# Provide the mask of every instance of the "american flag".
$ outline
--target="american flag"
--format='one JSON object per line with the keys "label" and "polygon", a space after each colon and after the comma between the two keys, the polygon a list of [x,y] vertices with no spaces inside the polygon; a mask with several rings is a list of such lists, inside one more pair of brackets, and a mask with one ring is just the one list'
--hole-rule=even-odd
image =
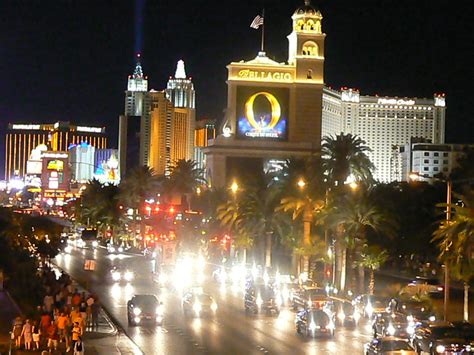
{"label": "american flag", "polygon": [[251,28],[257,29],[262,25],[264,24],[264,18],[259,15],[257,15],[254,19],[250,25]]}

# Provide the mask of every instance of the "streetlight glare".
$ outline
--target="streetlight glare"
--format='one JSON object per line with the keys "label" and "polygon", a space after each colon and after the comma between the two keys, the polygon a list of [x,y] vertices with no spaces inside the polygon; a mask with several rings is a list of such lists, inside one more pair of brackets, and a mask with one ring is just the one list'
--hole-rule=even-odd
{"label": "streetlight glare", "polygon": [[234,194],[238,191],[239,187],[239,186],[236,181],[232,181],[234,182],[232,183],[230,188],[233,194],[234,192]]}
{"label": "streetlight glare", "polygon": [[300,178],[297,183],[298,187],[302,189],[303,188],[306,186],[306,181],[305,183],[304,179]]}
{"label": "streetlight glare", "polygon": [[358,187],[358,186],[357,182],[353,181],[355,182],[351,182],[349,185],[352,190],[356,190]]}

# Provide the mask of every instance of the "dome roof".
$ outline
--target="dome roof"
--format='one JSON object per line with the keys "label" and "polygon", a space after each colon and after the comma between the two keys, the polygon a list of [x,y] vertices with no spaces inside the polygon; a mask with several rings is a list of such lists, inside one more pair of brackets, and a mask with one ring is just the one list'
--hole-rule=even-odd
{"label": "dome roof", "polygon": [[317,15],[319,12],[316,8],[311,5],[310,0],[305,0],[305,4],[299,7],[295,10],[294,15]]}

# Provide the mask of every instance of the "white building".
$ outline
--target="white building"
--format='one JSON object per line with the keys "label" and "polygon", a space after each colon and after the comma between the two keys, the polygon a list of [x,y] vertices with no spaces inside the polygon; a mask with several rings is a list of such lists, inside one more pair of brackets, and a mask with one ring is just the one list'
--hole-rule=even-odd
{"label": "white building", "polygon": [[69,156],[71,168],[71,179],[80,183],[84,183],[92,179],[93,179],[95,170],[95,147],[92,146],[86,143],[82,143],[78,145],[72,145],[69,149]]}
{"label": "white building", "polygon": [[340,134],[341,132],[356,135],[365,141],[372,151],[368,155],[375,166],[374,178],[382,182],[398,181],[401,173],[394,168],[399,164],[393,160],[393,148],[410,143],[412,137],[424,138],[435,144],[443,144],[445,139],[445,94],[435,94],[433,99],[429,99],[368,96],[363,96],[355,89],[342,88],[340,92],[325,87],[323,94],[322,136]]}
{"label": "white building", "polygon": [[467,150],[474,149],[474,145],[444,144],[435,144],[424,142],[413,142],[399,147],[398,152],[401,176],[399,180],[405,181],[409,181],[411,173],[415,173],[423,179],[428,179],[441,174],[447,177],[458,164],[458,160],[464,155]]}
{"label": "white building", "polygon": [[145,95],[148,90],[148,81],[146,76],[144,76],[140,60],[140,54],[138,54],[136,66],[133,74],[128,76],[127,89],[125,93],[125,112],[124,110],[126,116],[141,116],[143,111],[143,103]]}

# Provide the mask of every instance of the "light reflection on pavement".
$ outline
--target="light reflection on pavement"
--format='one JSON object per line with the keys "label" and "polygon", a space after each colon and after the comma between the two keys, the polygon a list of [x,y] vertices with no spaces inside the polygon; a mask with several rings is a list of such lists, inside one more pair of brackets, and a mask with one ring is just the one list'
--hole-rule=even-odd
{"label": "light reflection on pavement", "polygon": [[[109,255],[102,249],[73,250],[72,255],[64,255],[56,258],[57,264],[71,274],[75,278],[98,294],[102,303],[128,335],[140,348],[146,354],[260,354],[264,353],[277,354],[363,354],[363,344],[371,339],[370,325],[368,328],[362,324],[356,329],[338,328],[334,338],[326,339],[307,339],[296,334],[294,322],[296,314],[289,308],[282,309],[279,317],[262,315],[244,315],[242,290],[231,285],[225,286],[218,285],[209,277],[205,282],[204,290],[215,298],[218,305],[217,315],[201,318],[184,317],[181,305],[181,297],[175,291],[160,287],[151,280],[151,261],[141,256],[123,255]],[[163,326],[127,326],[127,301],[136,293],[154,294],[164,303],[165,313]],[[112,281],[110,277],[111,266],[120,266],[135,272],[135,279],[128,283],[117,283]],[[97,263],[96,270],[92,272],[83,270],[84,258],[95,259]]]}

